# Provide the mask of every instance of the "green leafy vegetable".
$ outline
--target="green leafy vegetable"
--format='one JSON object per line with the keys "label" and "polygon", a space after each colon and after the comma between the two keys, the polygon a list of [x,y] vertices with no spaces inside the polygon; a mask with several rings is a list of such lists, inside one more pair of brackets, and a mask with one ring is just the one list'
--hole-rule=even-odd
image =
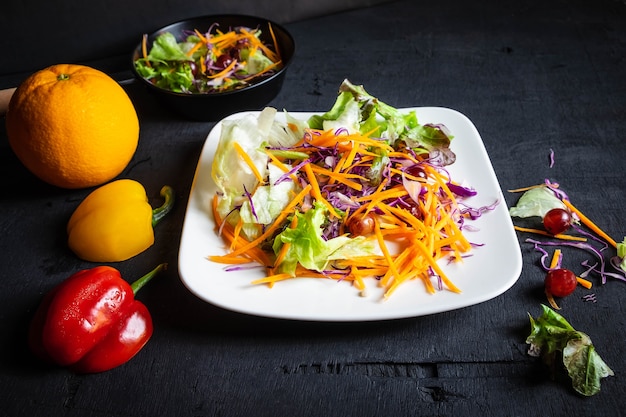
{"label": "green leafy vegetable", "polygon": [[542,357],[547,360],[553,359],[557,352],[562,352],[563,363],[572,381],[573,388],[579,393],[585,396],[592,396],[600,391],[600,380],[605,377],[611,376],[615,374],[602,359],[596,351],[588,335],[573,328],[562,315],[542,304],[543,314],[535,320],[530,314],[531,332],[526,341],[530,345],[529,354]]}
{"label": "green leafy vegetable", "polygon": [[[255,238],[259,233],[259,224],[267,224],[273,220],[289,201],[289,191],[295,188],[293,181],[276,184],[276,176],[283,175],[275,170],[271,171],[267,163],[267,155],[262,151],[265,144],[273,144],[279,141],[284,143],[295,142],[294,133],[276,122],[276,109],[267,107],[257,116],[249,114],[239,119],[223,121],[221,137],[214,156],[211,174],[222,196],[218,209],[221,216],[236,224],[239,219],[238,215],[242,216],[244,234],[249,238]],[[235,142],[248,156],[259,174],[270,179],[268,185],[259,187],[259,182],[249,166],[238,153]],[[252,192],[258,188],[258,193],[254,192],[250,200],[245,199],[246,191]],[[235,207],[242,207],[241,211],[232,212]]]}
{"label": "green leafy vegetable", "polygon": [[516,205],[510,208],[509,213],[512,217],[518,217],[523,218],[537,216],[543,218],[548,211],[554,208],[566,208],[562,201],[547,187],[542,186],[529,189],[522,194]]}
{"label": "green leafy vegetable", "polygon": [[619,243],[617,243],[617,255],[620,261],[619,264],[619,268],[620,268],[624,271],[626,271],[626,237],[624,237],[623,241]]}
{"label": "green leafy vegetable", "polygon": [[294,274],[298,263],[308,269],[322,272],[331,260],[344,259],[351,257],[371,255],[375,253],[375,247],[372,242],[361,236],[353,238],[344,235],[325,240],[322,235],[322,227],[328,216],[328,209],[322,204],[316,201],[313,208],[303,213],[296,212],[297,224],[295,228],[285,228],[275,239],[273,245],[274,252],[278,254],[284,244],[290,244],[289,249],[280,267],[280,272]]}
{"label": "green leafy vegetable", "polygon": [[[158,35],[148,51],[134,61],[134,67],[139,75],[157,86],[177,93],[194,94],[216,93],[243,88],[261,79],[272,75],[282,68],[283,64],[275,45],[265,45],[261,38],[261,28],[252,28],[238,27],[226,32],[219,31],[216,24],[207,32],[201,35],[199,31],[182,33],[183,40],[179,42],[173,33],[165,32]],[[144,49],[147,37],[144,35]]]}
{"label": "green leafy vegetable", "polygon": [[338,127],[342,127],[352,132],[358,132],[365,134],[372,132],[374,136],[388,140],[392,146],[398,140],[404,141],[408,147],[428,153],[439,159],[444,166],[454,163],[456,156],[449,147],[453,137],[443,125],[419,125],[415,111],[404,112],[381,101],[367,92],[362,86],[353,84],[348,80],[344,80],[339,89],[339,94],[332,108],[324,114],[312,116],[307,122],[311,128],[325,130]]}

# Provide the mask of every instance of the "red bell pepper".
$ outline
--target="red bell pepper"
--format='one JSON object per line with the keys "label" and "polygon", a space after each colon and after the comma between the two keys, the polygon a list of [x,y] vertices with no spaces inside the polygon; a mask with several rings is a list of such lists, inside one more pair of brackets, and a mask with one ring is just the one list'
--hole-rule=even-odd
{"label": "red bell pepper", "polygon": [[130,285],[124,280],[117,269],[107,266],[101,266],[77,272],[46,294],[32,319],[29,332],[29,344],[32,351],[42,359],[62,366],[66,366],[78,373],[93,373],[109,370],[125,363],[141,350],[153,333],[153,326],[150,314],[145,305],[134,298],[136,292],[158,272],[165,268],[167,264],[162,264]]}

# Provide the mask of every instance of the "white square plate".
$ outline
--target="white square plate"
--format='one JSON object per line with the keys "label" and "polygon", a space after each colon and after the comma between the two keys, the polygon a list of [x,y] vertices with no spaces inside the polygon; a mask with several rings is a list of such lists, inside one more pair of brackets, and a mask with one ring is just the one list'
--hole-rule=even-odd
{"label": "white square plate", "polygon": [[[472,255],[459,264],[441,265],[449,279],[463,291],[459,294],[445,290],[432,294],[427,293],[420,279],[402,284],[386,301],[382,297],[382,289],[377,287],[375,278],[367,279],[367,296],[360,296],[359,291],[348,282],[308,278],[301,278],[279,282],[272,289],[265,285],[251,285],[252,280],[264,277],[264,270],[258,268],[238,271],[225,271],[225,265],[208,261],[207,256],[225,254],[224,243],[216,233],[210,202],[217,189],[211,177],[211,169],[214,153],[220,137],[222,122],[217,123],[208,136],[200,156],[192,186],[182,232],[179,256],[179,272],[184,285],[198,297],[219,307],[242,313],[267,317],[313,321],[370,321],[422,316],[462,308],[489,300],[508,290],[518,280],[522,266],[521,252],[502,192],[481,138],[473,123],[464,115],[452,109],[433,107],[399,109],[405,111],[415,110],[420,124],[443,123],[454,136],[451,146],[457,157],[456,163],[448,167],[451,177],[476,189],[479,193],[464,202],[475,207],[488,206],[498,201],[498,205],[471,224],[477,231],[464,232],[471,242],[484,245],[472,249]],[[292,116],[306,120],[314,113],[294,112]],[[246,113],[237,113],[226,119],[240,118]],[[284,117],[280,111],[276,117]]]}

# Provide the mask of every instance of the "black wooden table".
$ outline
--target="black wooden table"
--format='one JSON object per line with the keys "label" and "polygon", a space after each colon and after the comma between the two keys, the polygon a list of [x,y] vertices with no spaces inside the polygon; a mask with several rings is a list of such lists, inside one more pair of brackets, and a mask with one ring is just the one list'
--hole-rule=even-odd
{"label": "black wooden table", "polygon": [[[510,290],[491,300],[462,309],[429,316],[372,323],[315,323],[252,317],[217,308],[195,297],[181,283],[176,266],[186,203],[200,151],[213,123],[189,122],[167,112],[137,83],[126,86],[140,116],[141,134],[138,151],[123,176],[141,181],[154,199],[163,183],[174,187],[178,201],[173,213],[156,228],[156,244],[138,257],[115,265],[127,277],[138,277],[162,261],[172,266],[141,291],[139,297],[151,310],[156,328],[152,339],[136,357],[124,366],[97,375],[76,375],[63,369],[43,367],[30,356],[25,343],[26,325],[42,294],[77,270],[95,266],[78,260],[67,248],[64,229],[70,213],[89,190],[63,191],[36,180],[19,163],[8,146],[3,119],[1,133],[2,213],[0,217],[2,273],[1,295],[0,416],[509,416],[621,415],[626,407],[624,390],[626,314],[626,283],[610,279],[604,286],[593,275],[595,302],[585,302],[578,293],[560,301],[562,312],[574,327],[589,334],[601,356],[616,373],[602,381],[602,392],[588,399],[575,394],[565,375],[557,373],[555,379],[541,362],[527,354],[528,314],[538,316],[544,299],[539,254],[518,235],[524,261],[521,277]],[[539,183],[547,178],[560,183],[581,210],[619,242],[626,233],[624,201],[626,140],[626,5],[620,1],[474,2],[408,0],[287,24],[297,42],[297,52],[282,91],[270,105],[294,111],[319,111],[328,109],[343,78],[349,79],[396,107],[436,106],[453,108],[469,117],[479,129],[509,206],[519,197],[505,190]],[[580,270],[579,262],[590,257],[587,252],[564,248],[571,269]],[[9,87],[16,74],[3,78],[1,87]],[[551,149],[554,153],[554,166],[548,162]]]}

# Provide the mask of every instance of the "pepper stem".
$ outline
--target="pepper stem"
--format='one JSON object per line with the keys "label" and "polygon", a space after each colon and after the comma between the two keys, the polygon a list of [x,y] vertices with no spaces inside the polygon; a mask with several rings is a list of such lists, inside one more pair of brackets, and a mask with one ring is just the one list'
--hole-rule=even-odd
{"label": "pepper stem", "polygon": [[152,227],[156,226],[157,223],[170,212],[173,206],[175,198],[174,197],[174,193],[172,187],[165,185],[160,191],[160,195],[165,199],[163,205],[157,208],[152,210]]}
{"label": "pepper stem", "polygon": [[163,263],[158,265],[158,266],[148,273],[131,284],[131,287],[133,291],[133,294],[135,294],[146,284],[159,272],[167,268],[167,263]]}

